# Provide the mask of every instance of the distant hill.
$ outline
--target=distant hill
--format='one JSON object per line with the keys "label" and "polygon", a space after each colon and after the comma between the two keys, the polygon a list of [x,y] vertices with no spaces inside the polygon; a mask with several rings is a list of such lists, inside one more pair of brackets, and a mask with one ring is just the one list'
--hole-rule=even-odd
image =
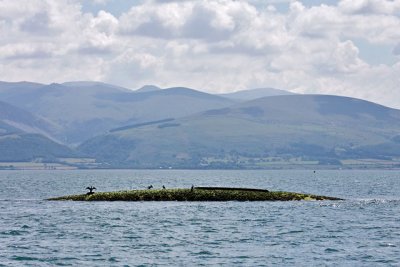
{"label": "distant hill", "polygon": [[39,134],[17,133],[5,134],[0,135],[0,162],[27,162],[39,159],[44,162],[49,162],[54,161],[58,158],[70,158],[79,156],[80,154],[65,146],[55,142]]}
{"label": "distant hill", "polygon": [[[45,85],[37,83],[23,82],[14,83],[0,82],[0,161],[34,160],[41,157],[51,160],[61,157],[79,157],[83,155],[96,158],[105,167],[154,168],[165,167],[188,168],[262,168],[278,164],[302,164],[339,165],[348,162],[397,162],[400,167],[400,111],[363,100],[345,97],[321,95],[298,95],[283,91],[271,91],[267,89],[248,90],[231,98],[209,94],[183,87],[175,87],[163,89],[153,86],[146,86],[136,91],[104,83],[80,81]],[[97,163],[88,158],[90,167],[98,167]],[[60,143],[76,147],[79,143],[78,152]],[[82,159],[80,166],[84,166],[86,159]],[[281,95],[271,96],[274,92]]]}
{"label": "distant hill", "polygon": [[252,89],[239,91],[231,93],[221,94],[220,96],[236,100],[245,101],[247,101],[256,99],[264,97],[274,96],[285,95],[292,95],[293,93],[283,90],[271,88],[255,88],[257,89]]}
{"label": "distant hill", "polygon": [[151,92],[160,90],[162,89],[158,87],[153,85],[146,85],[140,88],[135,91],[136,93]]}
{"label": "distant hill", "polygon": [[23,108],[23,106],[29,105],[29,102],[33,99],[38,97],[37,92],[38,89],[44,86],[43,84],[27,82],[0,82],[0,101],[2,101],[13,104],[18,107]]}
{"label": "distant hill", "polygon": [[6,103],[0,101],[0,161],[9,161],[13,162],[18,161],[30,161],[39,158],[49,160],[53,160],[58,157],[72,157],[78,155],[78,153],[50,139],[52,138],[51,134],[54,130],[51,124],[42,119],[37,117],[30,113]]}
{"label": "distant hill", "polygon": [[45,84],[30,82],[25,81],[19,82],[8,82],[0,81],[0,88],[3,90],[30,90],[41,87]]}
{"label": "distant hill", "polygon": [[87,139],[106,132],[111,129],[148,121],[160,120],[168,118],[178,118],[210,109],[230,106],[234,101],[225,98],[204,93],[187,88],[169,88],[161,90],[145,90],[141,92],[136,92],[125,88],[97,82],[69,82],[62,84],[52,84],[48,85],[17,83],[0,83],[0,99],[27,110],[52,122],[61,129],[57,138],[67,144],[78,144]]}
{"label": "distant hill", "polygon": [[[65,82],[60,85],[65,86],[71,88],[83,90],[91,90],[97,92],[112,92],[117,91],[127,93],[133,91],[131,90],[123,87],[105,83],[101,82],[87,81],[77,81],[73,82]],[[53,84],[56,85],[58,84]]]}
{"label": "distant hill", "polygon": [[29,112],[19,108],[7,103],[0,101],[0,134],[15,133],[23,132],[26,133],[34,133],[43,135],[53,140],[58,130],[56,125],[54,125],[50,122],[43,118],[36,116]]}
{"label": "distant hill", "polygon": [[366,158],[370,159],[385,160],[400,157],[400,111],[358,99],[344,97],[320,95],[287,95],[263,98],[220,109],[210,110],[185,118],[121,129],[89,140],[80,146],[80,150],[112,166],[152,168],[173,166],[182,168],[215,167],[229,168],[252,167],[264,167],[272,161],[287,161],[316,162],[320,164],[341,164],[341,160]]}

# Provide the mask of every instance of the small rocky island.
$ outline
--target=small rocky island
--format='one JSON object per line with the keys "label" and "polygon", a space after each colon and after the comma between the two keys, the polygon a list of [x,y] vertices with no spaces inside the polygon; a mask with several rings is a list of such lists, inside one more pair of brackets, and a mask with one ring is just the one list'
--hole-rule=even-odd
{"label": "small rocky island", "polygon": [[134,190],[110,192],[98,192],[90,194],[83,194],[58,197],[48,199],[48,200],[63,201],[69,200],[76,201],[289,201],[312,200],[342,200],[340,198],[292,192],[276,191],[272,191],[260,189],[238,188],[214,187],[194,187],[186,189],[154,189],[152,186],[150,189],[142,190]]}

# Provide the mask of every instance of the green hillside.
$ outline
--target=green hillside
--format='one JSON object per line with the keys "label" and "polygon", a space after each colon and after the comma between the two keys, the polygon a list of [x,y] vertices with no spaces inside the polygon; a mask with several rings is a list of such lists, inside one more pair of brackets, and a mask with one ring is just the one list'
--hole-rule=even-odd
{"label": "green hillside", "polygon": [[78,153],[73,151],[72,150],[45,137],[37,134],[10,134],[6,135],[0,135],[0,162],[29,162],[34,160],[39,159],[45,162],[50,162],[55,160],[58,158],[65,158],[76,157]]}
{"label": "green hillside", "polygon": [[208,111],[182,119],[123,129],[99,136],[86,142],[80,146],[80,150],[93,156],[110,166],[153,168],[163,167],[228,168],[262,168],[274,163],[280,163],[336,165],[347,159],[363,159],[390,160],[400,157],[400,111],[357,99],[333,96],[311,95],[288,95],[263,98],[226,108]]}
{"label": "green hillside", "polygon": [[[243,102],[180,87],[163,89],[153,86],[146,86],[137,91],[98,82],[73,82],[45,85],[27,82],[15,83],[0,82],[0,136],[2,140],[2,160],[31,160],[38,158],[74,157],[77,152],[60,144],[79,145],[80,155],[96,158],[99,163],[89,167],[172,168],[285,168],[292,166],[339,165],[400,166],[400,111],[354,98],[320,95],[282,95],[265,97]],[[256,89],[234,95],[250,99],[266,93],[285,93],[262,89]]]}
{"label": "green hillside", "polygon": [[32,114],[31,113],[0,101],[0,162],[29,162],[36,159],[40,159],[44,161],[54,161],[54,159],[61,157],[74,157],[78,155],[78,153],[50,139],[53,128],[47,121]]}
{"label": "green hillside", "polygon": [[95,82],[71,82],[60,84],[43,85],[27,83],[0,83],[0,100],[7,102],[29,111],[50,121],[59,128],[57,138],[67,144],[78,144],[89,138],[102,134],[111,129],[149,121],[153,121],[171,118],[179,118],[210,109],[230,106],[235,102],[222,97],[204,93],[187,88],[178,87],[157,90],[148,86],[139,91],[135,91],[113,85]]}
{"label": "green hillside", "polygon": [[24,132],[41,134],[49,138],[53,139],[56,134],[58,130],[57,126],[45,119],[37,116],[27,111],[14,106],[4,102],[0,101],[0,133],[15,132]]}

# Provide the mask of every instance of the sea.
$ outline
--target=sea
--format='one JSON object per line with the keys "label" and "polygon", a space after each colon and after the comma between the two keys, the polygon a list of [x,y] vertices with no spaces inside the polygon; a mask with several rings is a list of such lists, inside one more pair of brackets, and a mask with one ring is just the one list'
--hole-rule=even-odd
{"label": "sea", "polygon": [[[0,172],[0,266],[400,266],[400,170],[316,170],[261,170],[86,170],[4,171]],[[48,201],[47,198],[72,194],[85,193],[86,186],[95,186],[98,191],[108,191],[145,188],[150,185],[159,188],[189,188],[193,186],[217,186],[258,188],[308,193],[340,197],[344,201],[243,202],[96,202]]]}

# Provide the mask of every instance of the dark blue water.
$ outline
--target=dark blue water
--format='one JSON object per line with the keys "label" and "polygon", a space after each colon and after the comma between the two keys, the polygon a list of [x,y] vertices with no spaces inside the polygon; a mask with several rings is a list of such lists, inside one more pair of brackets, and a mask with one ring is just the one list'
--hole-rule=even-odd
{"label": "dark blue water", "polygon": [[[315,174],[311,171],[0,171],[0,266],[156,266],[160,265],[177,266],[271,266],[400,266],[400,171],[319,171]],[[347,201],[303,202],[236,202],[212,203],[176,202],[103,202],[91,203],[69,202],[53,202],[42,200],[49,197],[85,192],[84,187],[94,185],[101,191],[142,188],[151,184],[156,187],[189,187],[193,184],[197,186],[242,186],[311,193],[341,197]]]}

